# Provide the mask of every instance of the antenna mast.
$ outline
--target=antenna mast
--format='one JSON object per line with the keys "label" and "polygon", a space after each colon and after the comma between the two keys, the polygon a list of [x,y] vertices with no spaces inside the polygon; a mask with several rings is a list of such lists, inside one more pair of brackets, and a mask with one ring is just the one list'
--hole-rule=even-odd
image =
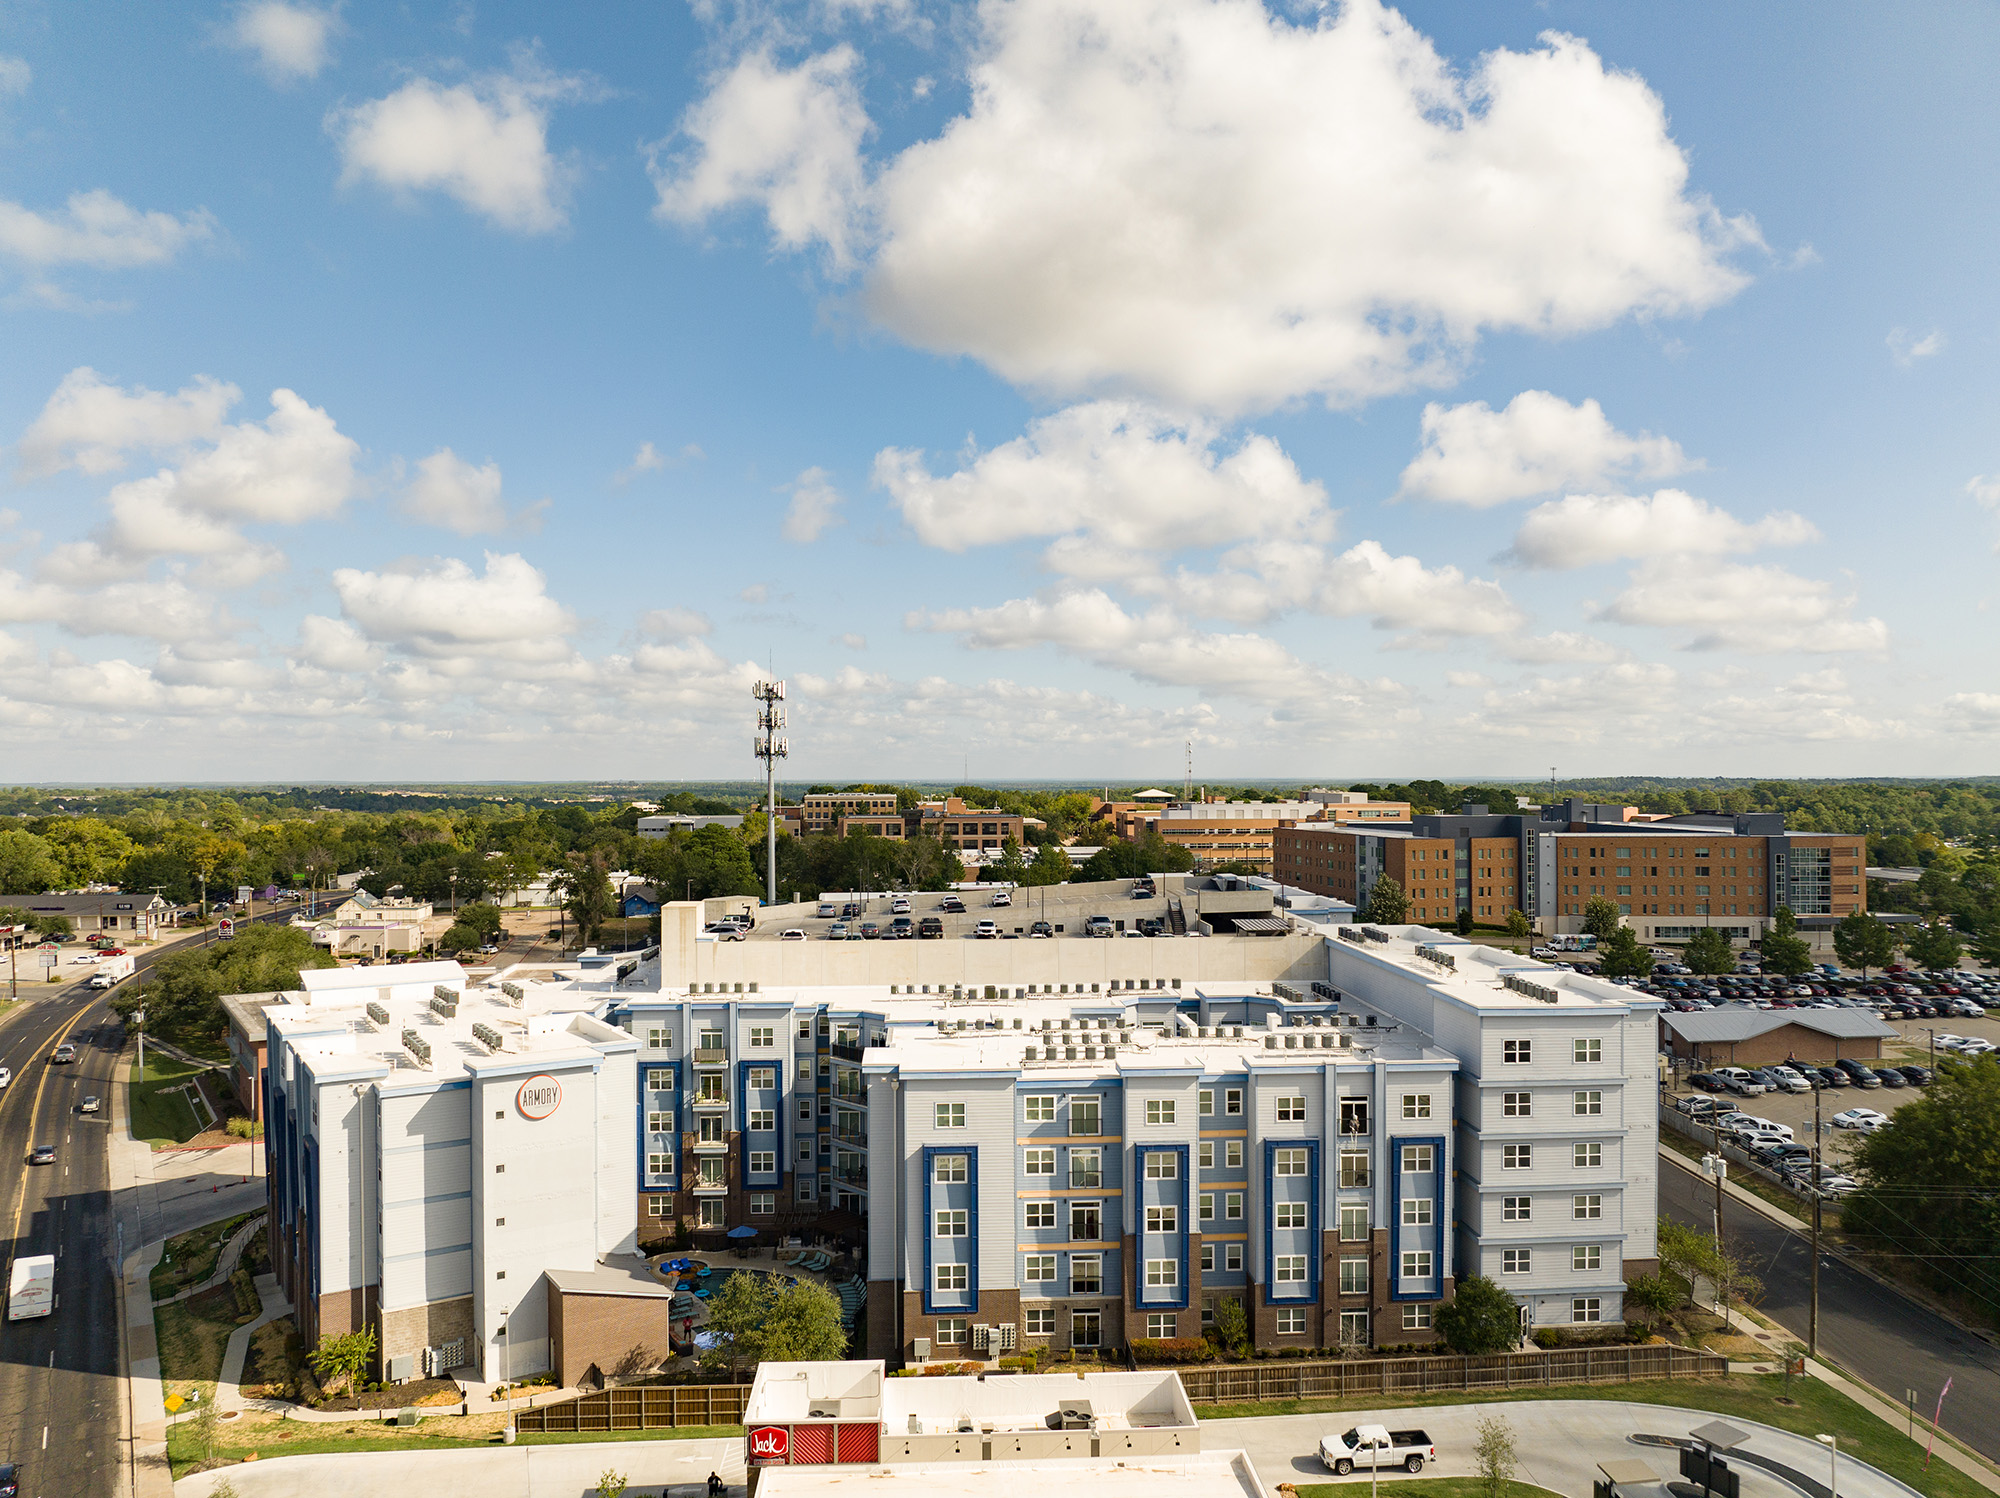
{"label": "antenna mast", "polygon": [[1186,742],[1184,785],[1184,802],[1192,800],[1192,739]]}
{"label": "antenna mast", "polygon": [[753,754],[765,763],[767,779],[767,904],[775,905],[777,892],[776,847],[777,809],[775,782],[776,761],[788,756],[787,740],[778,734],[786,726],[786,715],[781,705],[786,696],[786,683],[779,681],[759,681],[753,686],[752,695],[760,704],[757,723],[758,731],[753,743]]}

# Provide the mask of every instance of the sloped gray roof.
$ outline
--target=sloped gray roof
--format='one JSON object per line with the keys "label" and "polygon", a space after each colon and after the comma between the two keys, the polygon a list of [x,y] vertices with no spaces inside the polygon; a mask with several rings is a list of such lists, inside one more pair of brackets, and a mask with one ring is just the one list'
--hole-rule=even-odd
{"label": "sloped gray roof", "polygon": [[1677,1037],[1692,1043],[1730,1043],[1743,1041],[1792,1024],[1836,1038],[1894,1038],[1898,1032],[1871,1012],[1851,1008],[1762,1010],[1734,1003],[1721,1008],[1694,1012],[1666,1011],[1661,1017]]}

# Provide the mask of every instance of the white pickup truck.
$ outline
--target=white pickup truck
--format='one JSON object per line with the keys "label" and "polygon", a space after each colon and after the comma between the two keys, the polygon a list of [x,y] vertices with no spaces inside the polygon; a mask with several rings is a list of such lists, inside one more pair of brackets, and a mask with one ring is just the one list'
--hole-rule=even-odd
{"label": "white pickup truck", "polygon": [[1426,1431],[1416,1429],[1392,1431],[1381,1425],[1361,1424],[1341,1434],[1331,1434],[1320,1441],[1319,1452],[1322,1462],[1337,1475],[1349,1475],[1358,1466],[1381,1468],[1400,1467],[1410,1473],[1420,1472],[1427,1460],[1436,1460],[1435,1448]]}

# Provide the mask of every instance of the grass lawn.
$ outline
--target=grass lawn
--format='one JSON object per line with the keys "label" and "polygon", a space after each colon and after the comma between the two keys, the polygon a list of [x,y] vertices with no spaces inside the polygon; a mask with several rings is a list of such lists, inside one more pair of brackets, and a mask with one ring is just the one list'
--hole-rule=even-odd
{"label": "grass lawn", "polygon": [[227,1284],[155,1310],[163,1394],[184,1394],[201,1385],[205,1396],[219,1375],[228,1339],[240,1323],[235,1291]]}
{"label": "grass lawn", "polygon": [[[1789,1394],[1795,1405],[1779,1404],[1787,1389],[1782,1375],[1729,1375],[1722,1378],[1639,1382],[1633,1384],[1522,1390],[1455,1391],[1397,1397],[1396,1408],[1546,1399],[1605,1400],[1676,1406],[1747,1419],[1810,1437],[1830,1430],[1841,1436],[1841,1453],[1872,1465],[1933,1498],[1991,1498],[1990,1491],[1950,1465],[1934,1459],[1928,1472],[1923,1471],[1923,1446],[1824,1383],[1807,1379],[1791,1379]],[[1380,1399],[1356,1398],[1344,1400],[1277,1401],[1233,1406],[1196,1406],[1196,1413],[1202,1420],[1378,1408]],[[1663,1427],[1660,1434],[1680,1435],[1686,1432]]]}
{"label": "grass lawn", "polygon": [[[427,1417],[414,1427],[397,1427],[376,1419],[360,1419],[350,1423],[289,1422],[272,1417],[244,1417],[219,1426],[214,1454],[224,1462],[237,1462],[253,1452],[260,1459],[309,1454],[398,1450],[441,1450],[493,1445],[508,1420],[504,1413],[464,1417]],[[714,1426],[642,1431],[519,1434],[517,1444],[530,1445],[613,1441],[743,1438],[744,1426]],[[192,1433],[177,1423],[169,1432],[169,1453],[174,1479],[188,1474],[197,1459]]]}
{"label": "grass lawn", "polygon": [[191,1230],[167,1241],[161,1261],[151,1272],[152,1296],[157,1300],[205,1278],[214,1271],[222,1246],[253,1213],[245,1213]]}
{"label": "grass lawn", "polygon": [[128,1097],[132,1135],[156,1146],[183,1143],[202,1130],[206,1121],[185,1093],[168,1091],[208,1068],[176,1060],[156,1050],[148,1054],[143,1077],[135,1061],[131,1072]]}
{"label": "grass lawn", "polygon": [[[1380,1482],[1377,1489],[1381,1498],[1486,1498],[1486,1487],[1480,1479],[1473,1476],[1429,1479],[1403,1479]],[[1297,1488],[1298,1498],[1353,1498],[1359,1490],[1353,1483],[1300,1484]],[[1502,1485],[1500,1498],[1544,1498],[1553,1491],[1528,1483],[1510,1481]]]}

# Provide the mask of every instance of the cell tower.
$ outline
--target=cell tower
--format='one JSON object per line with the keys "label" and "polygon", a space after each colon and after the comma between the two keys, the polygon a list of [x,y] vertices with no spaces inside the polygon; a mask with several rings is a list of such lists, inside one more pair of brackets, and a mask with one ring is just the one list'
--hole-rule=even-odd
{"label": "cell tower", "polygon": [[776,905],[777,885],[776,851],[777,809],[775,782],[776,762],[788,755],[787,740],[779,735],[786,725],[785,711],[780,705],[787,695],[785,681],[760,681],[753,686],[752,694],[760,703],[757,723],[758,731],[753,743],[753,754],[765,763],[767,779],[767,904]]}

